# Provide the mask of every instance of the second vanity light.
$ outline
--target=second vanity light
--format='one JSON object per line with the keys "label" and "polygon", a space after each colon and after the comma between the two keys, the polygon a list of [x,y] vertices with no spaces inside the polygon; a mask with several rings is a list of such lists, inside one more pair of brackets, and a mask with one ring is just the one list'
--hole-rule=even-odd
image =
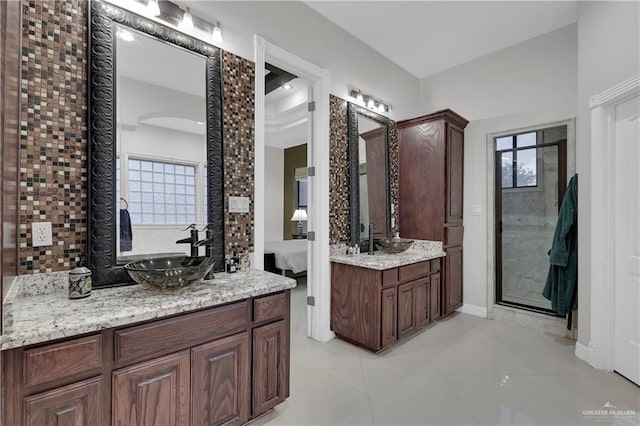
{"label": "second vanity light", "polygon": [[350,89],[350,96],[355,99],[357,103],[366,107],[367,108],[376,112],[385,113],[389,112],[391,109],[391,105],[383,102],[381,100],[377,99],[370,95],[364,93],[359,90],[355,89]]}

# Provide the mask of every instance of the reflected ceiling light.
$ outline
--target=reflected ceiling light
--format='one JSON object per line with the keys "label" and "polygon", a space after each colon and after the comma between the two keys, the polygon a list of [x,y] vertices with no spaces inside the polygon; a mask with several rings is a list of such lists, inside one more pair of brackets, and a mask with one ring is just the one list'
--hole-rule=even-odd
{"label": "reflected ceiling light", "polygon": [[285,83],[285,84],[281,86],[284,90],[291,90],[293,87],[293,85],[289,83]]}
{"label": "reflected ceiling light", "polygon": [[188,31],[193,30],[194,27],[193,18],[190,12],[190,8],[186,6],[186,10],[184,13],[180,24],[180,28]]}
{"label": "reflected ceiling light", "polygon": [[149,1],[147,5],[147,13],[152,16],[157,17],[161,15],[160,6],[159,8],[158,0],[149,0]]}
{"label": "reflected ceiling light", "polygon": [[221,43],[223,40],[222,31],[219,25],[220,24],[215,24],[215,25],[212,32],[212,39],[214,42]]}
{"label": "reflected ceiling light", "polygon": [[128,31],[120,29],[118,32],[118,35],[120,39],[125,41],[130,42],[134,40],[134,37],[132,33]]}
{"label": "reflected ceiling light", "polygon": [[197,124],[200,125],[204,125],[204,122],[202,121],[197,121]]}

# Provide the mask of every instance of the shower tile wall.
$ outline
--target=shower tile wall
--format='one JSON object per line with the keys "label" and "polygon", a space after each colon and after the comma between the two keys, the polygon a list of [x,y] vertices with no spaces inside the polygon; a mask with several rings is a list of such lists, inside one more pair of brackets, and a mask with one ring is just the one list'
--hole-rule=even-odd
{"label": "shower tile wall", "polygon": [[[537,149],[538,187],[502,190],[503,229],[502,264],[502,286],[503,300],[549,309],[551,303],[541,295],[548,271],[548,257],[547,253],[551,246],[556,224],[559,200],[557,188],[558,168],[558,151],[557,146]],[[544,144],[566,139],[566,127],[540,131]]]}

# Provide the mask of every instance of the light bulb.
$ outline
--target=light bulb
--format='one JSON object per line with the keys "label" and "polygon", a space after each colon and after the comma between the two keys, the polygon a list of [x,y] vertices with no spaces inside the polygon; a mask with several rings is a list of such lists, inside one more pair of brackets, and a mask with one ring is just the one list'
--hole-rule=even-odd
{"label": "light bulb", "polygon": [[371,97],[367,103],[367,107],[371,109],[374,109],[375,107],[375,103],[373,99]]}
{"label": "light bulb", "polygon": [[156,17],[161,15],[160,6],[159,8],[158,0],[149,0],[148,4],[147,5],[147,13],[152,16]]}
{"label": "light bulb", "polygon": [[181,29],[186,30],[188,31],[193,30],[194,27],[192,15],[191,15],[189,6],[188,8],[187,6],[185,13],[183,15],[182,20],[180,26]]}
{"label": "light bulb", "polygon": [[221,30],[220,26],[216,25],[213,29],[212,36],[212,40],[215,42],[219,43],[223,41],[222,31]]}
{"label": "light bulb", "polygon": [[134,37],[132,33],[128,31],[120,29],[118,32],[118,35],[120,39],[125,41],[130,42],[134,40]]}
{"label": "light bulb", "polygon": [[381,101],[378,108],[379,110],[379,112],[385,112],[386,110],[385,106]]}
{"label": "light bulb", "polygon": [[362,104],[363,103],[364,103],[363,95],[360,93],[358,93],[356,97],[357,102]]}

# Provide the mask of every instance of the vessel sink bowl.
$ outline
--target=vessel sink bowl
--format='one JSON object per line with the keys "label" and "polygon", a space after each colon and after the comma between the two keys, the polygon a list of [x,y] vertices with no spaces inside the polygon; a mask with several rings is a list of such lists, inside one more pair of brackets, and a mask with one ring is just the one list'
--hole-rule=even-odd
{"label": "vessel sink bowl", "polygon": [[183,256],[181,257],[163,257],[150,259],[146,259],[127,263],[124,267],[133,280],[138,283],[144,285],[163,289],[184,287],[200,280],[214,267],[214,259],[207,257],[195,257]]}
{"label": "vessel sink bowl", "polygon": [[394,254],[403,252],[409,248],[410,248],[414,240],[399,238],[383,238],[385,239],[374,240],[375,244],[379,251],[389,254]]}

